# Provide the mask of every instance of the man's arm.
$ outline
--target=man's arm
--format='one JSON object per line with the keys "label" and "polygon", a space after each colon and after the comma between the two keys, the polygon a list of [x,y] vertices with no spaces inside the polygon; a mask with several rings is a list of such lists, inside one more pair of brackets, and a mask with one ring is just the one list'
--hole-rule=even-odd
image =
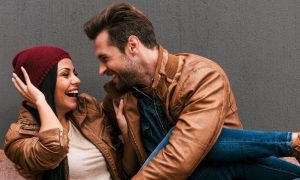
{"label": "man's arm", "polygon": [[135,175],[133,179],[185,179],[190,176],[193,171],[199,164],[215,143],[221,131],[228,104],[229,86],[226,76],[213,68],[207,67],[202,67],[189,74],[189,76],[183,77],[178,83],[178,93],[180,97],[175,97],[180,101],[184,101],[185,106],[181,112],[168,144],[152,160]]}

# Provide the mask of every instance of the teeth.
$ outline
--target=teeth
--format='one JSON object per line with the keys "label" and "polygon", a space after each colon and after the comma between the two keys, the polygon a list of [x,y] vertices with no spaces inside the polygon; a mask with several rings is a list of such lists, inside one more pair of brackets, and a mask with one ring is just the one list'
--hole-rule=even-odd
{"label": "teeth", "polygon": [[66,91],[66,95],[70,97],[77,97],[78,95],[78,90],[72,90],[67,92]]}
{"label": "teeth", "polygon": [[73,91],[69,91],[66,93],[78,93],[78,90],[71,90]]}

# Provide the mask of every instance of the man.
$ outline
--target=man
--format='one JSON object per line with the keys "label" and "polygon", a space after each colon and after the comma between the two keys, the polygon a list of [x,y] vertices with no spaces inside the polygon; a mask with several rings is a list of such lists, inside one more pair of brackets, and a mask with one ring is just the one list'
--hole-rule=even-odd
{"label": "man", "polygon": [[[242,125],[238,116],[236,103],[227,77],[223,70],[214,62],[203,57],[191,54],[183,54],[173,55],[157,44],[153,27],[144,14],[130,4],[120,3],[108,7],[87,22],[84,27],[87,36],[93,41],[96,53],[99,60],[99,74],[111,76],[112,80],[104,86],[108,94],[105,99],[103,105],[107,114],[112,121],[118,119],[119,126],[124,138],[125,147],[132,153],[125,157],[131,160],[130,164],[123,164],[129,176],[135,175],[132,179],[176,179],[197,178],[220,178],[225,177],[232,178],[255,177],[262,172],[268,172],[264,177],[271,178],[283,178],[287,179],[300,177],[300,171],[298,167],[276,158],[258,158],[272,156],[288,156],[292,154],[297,155],[300,141],[297,133],[281,133],[283,141],[273,133],[264,140],[260,133],[248,131],[247,137],[254,134],[260,144],[266,143],[271,137],[282,144],[278,144],[252,151],[246,149],[246,153],[242,153],[233,160],[229,159],[222,163],[222,159],[226,159],[226,155],[220,158],[214,155],[223,155],[218,152],[222,147],[218,148],[214,146],[220,134],[224,137],[242,138],[236,132],[244,132],[225,128],[234,128],[241,129]],[[164,138],[168,136],[169,131],[171,135],[165,146],[147,163],[139,170],[149,155]],[[239,152],[229,148],[228,152],[231,158]],[[204,159],[210,150],[213,154]],[[122,110],[126,121],[120,121],[123,115]],[[120,103],[119,108],[112,105]],[[113,110],[117,111],[117,119]]]}

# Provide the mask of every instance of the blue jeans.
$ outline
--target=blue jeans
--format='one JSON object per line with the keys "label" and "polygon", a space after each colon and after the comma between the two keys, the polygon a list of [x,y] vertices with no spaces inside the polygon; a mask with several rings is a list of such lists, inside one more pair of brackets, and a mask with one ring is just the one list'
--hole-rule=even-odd
{"label": "blue jeans", "polygon": [[[246,130],[229,129],[223,128],[218,140],[202,162],[198,166],[189,178],[190,179],[273,179],[278,179],[282,180],[289,179],[294,179],[300,177],[300,167],[277,158],[276,157],[288,156],[292,154],[291,141],[291,132],[265,132]],[[143,165],[145,165],[163,148],[168,144],[170,136],[172,132],[172,126],[167,119],[163,110],[163,107],[159,99],[155,98],[155,96],[146,94],[138,88],[134,88],[134,94],[138,100],[138,105],[141,121],[142,142],[146,150],[150,155]]]}
{"label": "blue jeans", "polygon": [[[240,130],[223,128],[223,129],[216,143],[211,150],[189,178],[190,179],[267,179],[278,179],[282,180],[287,179],[294,179],[300,177],[300,166],[295,165],[277,158],[283,156],[288,156],[292,153],[291,142],[291,132],[266,132],[247,130]],[[163,148],[167,145],[173,129],[171,129],[157,147],[150,155],[144,164],[144,166]]]}

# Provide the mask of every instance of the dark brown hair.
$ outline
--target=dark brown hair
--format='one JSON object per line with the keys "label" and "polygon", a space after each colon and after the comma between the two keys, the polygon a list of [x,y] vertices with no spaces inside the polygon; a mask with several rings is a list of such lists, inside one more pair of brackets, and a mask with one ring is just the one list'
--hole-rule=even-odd
{"label": "dark brown hair", "polygon": [[130,35],[136,35],[145,47],[152,49],[158,46],[157,42],[155,37],[154,28],[152,24],[148,19],[142,12],[132,5],[127,3],[116,3],[108,7],[103,10],[98,14],[85,23],[84,30],[86,34],[90,40],[95,40],[98,34],[102,32],[103,30],[107,30],[110,40],[111,45],[115,45],[120,51],[124,53],[124,49]]}

